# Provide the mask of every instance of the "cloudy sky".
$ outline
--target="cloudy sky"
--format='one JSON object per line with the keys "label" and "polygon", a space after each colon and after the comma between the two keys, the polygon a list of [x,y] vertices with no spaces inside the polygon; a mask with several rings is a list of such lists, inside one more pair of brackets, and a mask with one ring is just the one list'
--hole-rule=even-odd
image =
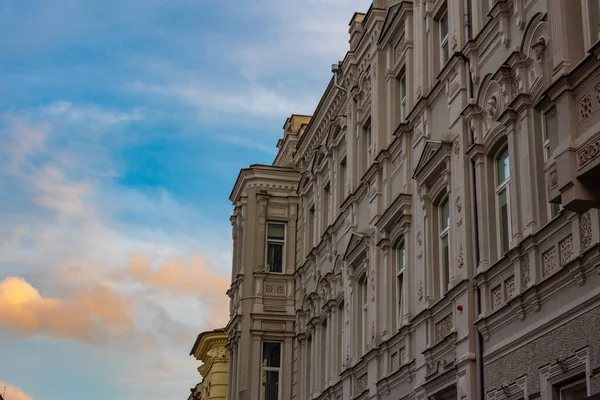
{"label": "cloudy sky", "polygon": [[347,47],[347,26],[354,10],[366,11],[368,0],[0,0],[0,390],[7,385],[6,400],[185,399],[198,380],[197,363],[188,354],[198,332],[225,325],[231,252],[228,196],[240,168],[252,163],[271,163],[285,118],[293,112],[311,114],[330,77],[330,65],[343,57]]}

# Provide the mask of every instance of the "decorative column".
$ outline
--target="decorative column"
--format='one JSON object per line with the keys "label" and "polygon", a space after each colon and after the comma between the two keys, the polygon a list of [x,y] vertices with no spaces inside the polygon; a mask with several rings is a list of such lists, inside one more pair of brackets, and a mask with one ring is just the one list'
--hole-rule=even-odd
{"label": "decorative column", "polygon": [[256,195],[258,206],[258,227],[257,236],[255,239],[255,272],[265,272],[265,247],[264,243],[266,236],[266,225],[268,201],[269,195],[265,193],[259,193]]}

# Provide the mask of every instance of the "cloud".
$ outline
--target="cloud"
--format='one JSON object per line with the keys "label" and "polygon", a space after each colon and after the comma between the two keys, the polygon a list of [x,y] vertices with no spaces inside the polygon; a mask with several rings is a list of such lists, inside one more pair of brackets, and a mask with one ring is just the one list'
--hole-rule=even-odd
{"label": "cloud", "polygon": [[67,179],[62,171],[55,166],[47,165],[41,169],[39,176],[35,177],[35,185],[38,190],[37,202],[43,206],[56,211],[63,215],[82,215],[87,211],[84,197],[90,194],[91,189],[91,185],[81,182],[74,182]]}
{"label": "cloud", "polygon": [[78,293],[72,298],[63,299],[43,297],[38,290],[22,278],[16,277],[9,277],[0,282],[0,327],[18,333],[29,335],[44,334],[59,338],[68,338],[80,340],[92,344],[99,344],[104,343],[112,337],[131,331],[133,327],[133,319],[130,302],[109,287],[97,286]]}
{"label": "cloud", "polygon": [[62,123],[74,123],[78,124],[85,123],[89,129],[91,125],[95,127],[104,127],[112,125],[138,121],[143,118],[143,114],[140,108],[125,112],[101,107],[91,104],[76,104],[66,101],[55,101],[50,104],[40,108],[38,111],[41,117],[47,117],[55,119],[60,119]]}
{"label": "cloud", "polygon": [[[315,106],[317,98],[313,95],[299,94],[292,96],[263,85],[241,82],[234,88],[228,88],[229,84],[224,83],[218,84],[195,80],[179,81],[174,75],[168,84],[155,84],[138,81],[130,85],[131,90],[142,93],[164,96],[195,109],[203,116],[208,117],[207,113],[212,111],[227,114],[241,114],[272,118],[276,117],[281,118],[286,116],[292,112],[303,113],[311,112]],[[186,74],[181,71],[177,75]]]}
{"label": "cloud", "polygon": [[136,253],[133,258],[129,268],[129,273],[131,277],[137,281],[151,286],[157,289],[168,291],[174,293],[196,296],[215,296],[224,295],[229,286],[230,282],[229,277],[222,275],[212,267],[207,259],[201,256],[189,257],[188,259],[180,258],[169,261],[157,268],[152,268],[147,257]]}
{"label": "cloud", "polygon": [[19,388],[13,385],[0,381],[0,390],[3,393],[5,400],[33,400],[31,396],[28,395]]}

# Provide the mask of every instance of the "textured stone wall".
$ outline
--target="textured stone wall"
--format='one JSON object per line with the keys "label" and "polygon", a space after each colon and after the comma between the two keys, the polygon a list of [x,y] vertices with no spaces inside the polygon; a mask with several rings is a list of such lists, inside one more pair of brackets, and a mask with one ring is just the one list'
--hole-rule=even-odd
{"label": "textured stone wall", "polygon": [[[600,366],[600,306],[566,324],[560,326],[544,336],[489,364],[484,365],[485,392],[496,389],[504,383],[510,384],[523,375],[527,375],[527,383],[529,395],[539,392],[539,368],[554,362],[558,358],[566,355],[570,358],[576,350],[589,346],[591,366],[592,371]],[[592,378],[592,393],[600,392],[600,374]]]}

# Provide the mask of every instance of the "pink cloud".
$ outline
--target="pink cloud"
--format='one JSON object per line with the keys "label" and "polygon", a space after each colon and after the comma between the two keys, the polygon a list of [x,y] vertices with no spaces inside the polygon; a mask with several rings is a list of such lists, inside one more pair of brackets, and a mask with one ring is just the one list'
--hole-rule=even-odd
{"label": "pink cloud", "polygon": [[9,277],[0,282],[0,327],[17,333],[28,334],[45,334],[56,337],[77,339],[92,344],[98,344],[106,342],[110,337],[131,331],[133,327],[133,321],[130,302],[108,287],[98,286],[76,294],[72,298],[62,299],[43,297],[38,290],[22,278],[16,277]]}
{"label": "pink cloud", "polygon": [[33,400],[32,397],[28,395],[19,388],[13,385],[8,384],[4,382],[0,381],[0,392],[3,396],[5,400]]}

